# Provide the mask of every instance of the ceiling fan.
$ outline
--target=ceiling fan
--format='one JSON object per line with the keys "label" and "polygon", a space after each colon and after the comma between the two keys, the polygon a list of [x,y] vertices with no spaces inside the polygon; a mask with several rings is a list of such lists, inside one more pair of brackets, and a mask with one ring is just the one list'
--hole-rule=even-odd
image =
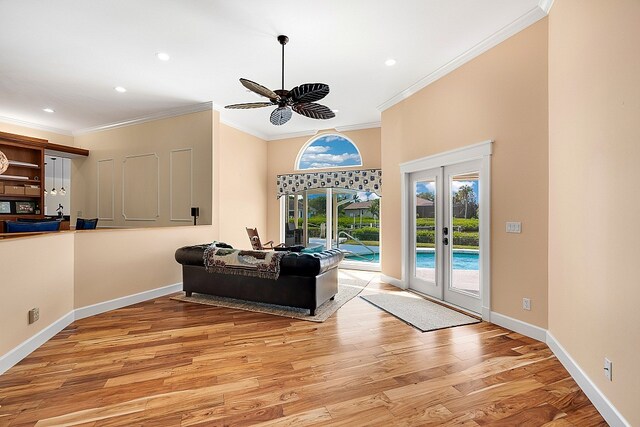
{"label": "ceiling fan", "polygon": [[228,109],[249,109],[276,106],[278,107],[271,113],[270,120],[273,125],[283,125],[291,119],[292,115],[292,110],[304,116],[315,119],[329,119],[335,117],[334,111],[323,105],[314,102],[325,97],[329,92],[329,85],[321,83],[307,83],[298,86],[289,91],[284,89],[284,49],[289,39],[286,35],[280,35],[276,38],[282,46],[282,88],[278,90],[273,91],[259,84],[247,79],[241,78],[240,81],[243,86],[251,91],[256,93],[269,99],[269,102],[259,102],[235,104],[224,106]]}

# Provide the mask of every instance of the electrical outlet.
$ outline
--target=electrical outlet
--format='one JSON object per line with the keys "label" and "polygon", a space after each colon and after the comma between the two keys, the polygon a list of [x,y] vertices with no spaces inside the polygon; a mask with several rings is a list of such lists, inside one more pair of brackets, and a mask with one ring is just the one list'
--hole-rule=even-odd
{"label": "electrical outlet", "polygon": [[29,324],[31,324],[39,320],[39,307],[38,309],[37,307],[30,310],[29,310],[28,314]]}
{"label": "electrical outlet", "polygon": [[76,217],[77,215],[77,217],[81,217],[83,216],[83,212],[81,211],[77,211]]}
{"label": "electrical outlet", "polygon": [[509,233],[521,233],[521,222],[507,222],[506,225],[506,232]]}
{"label": "electrical outlet", "polygon": [[605,358],[604,361],[604,373],[606,378],[610,381],[612,381],[612,363],[609,359]]}
{"label": "electrical outlet", "polygon": [[522,303],[522,308],[525,310],[531,310],[531,300],[528,298],[523,298]]}

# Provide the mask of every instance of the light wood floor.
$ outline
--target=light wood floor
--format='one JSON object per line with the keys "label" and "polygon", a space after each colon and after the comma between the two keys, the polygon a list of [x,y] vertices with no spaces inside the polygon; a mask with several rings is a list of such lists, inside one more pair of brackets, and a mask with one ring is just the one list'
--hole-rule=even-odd
{"label": "light wood floor", "polygon": [[[606,426],[601,417],[545,344],[487,323],[422,333],[358,298],[351,300],[325,323],[314,323],[242,311],[174,301],[164,297],[75,322],[0,378],[0,425],[159,426],[323,425],[534,426]],[[388,285],[372,283],[364,292],[384,292],[396,290]]]}

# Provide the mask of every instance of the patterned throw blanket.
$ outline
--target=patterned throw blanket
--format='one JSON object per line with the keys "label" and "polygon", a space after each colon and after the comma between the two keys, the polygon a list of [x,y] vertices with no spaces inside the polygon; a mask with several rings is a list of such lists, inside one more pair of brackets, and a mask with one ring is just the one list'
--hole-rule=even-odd
{"label": "patterned throw blanket", "polygon": [[204,263],[207,272],[265,278],[274,280],[278,279],[280,272],[280,260],[288,252],[266,251],[258,251],[240,250],[216,247],[215,245],[211,245],[204,251]]}

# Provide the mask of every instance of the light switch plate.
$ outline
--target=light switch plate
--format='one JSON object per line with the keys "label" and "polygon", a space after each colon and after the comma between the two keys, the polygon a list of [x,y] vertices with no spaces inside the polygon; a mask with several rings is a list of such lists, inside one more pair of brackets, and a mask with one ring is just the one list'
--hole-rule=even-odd
{"label": "light switch plate", "polygon": [[506,225],[506,232],[509,233],[521,233],[521,222],[507,222]]}
{"label": "light switch plate", "polygon": [[605,358],[604,361],[604,373],[606,378],[610,381],[612,381],[612,362],[607,358]]}

